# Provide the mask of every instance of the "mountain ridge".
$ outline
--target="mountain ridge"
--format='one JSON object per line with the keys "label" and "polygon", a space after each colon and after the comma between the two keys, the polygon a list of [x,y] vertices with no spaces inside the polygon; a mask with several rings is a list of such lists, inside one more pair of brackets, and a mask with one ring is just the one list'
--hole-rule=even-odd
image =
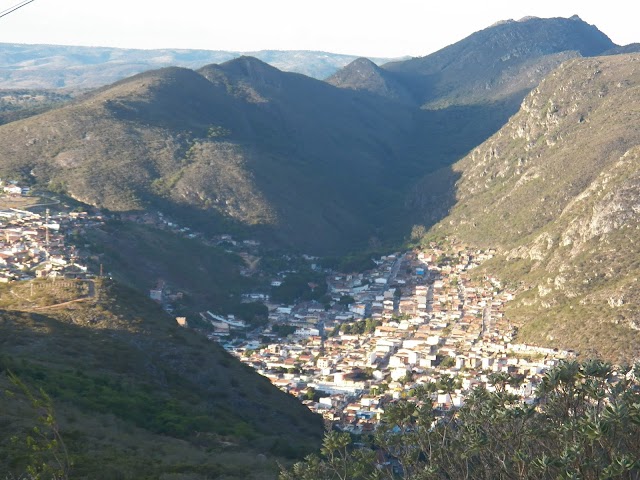
{"label": "mountain ridge", "polygon": [[[79,97],[65,106],[0,127],[0,165],[3,175],[20,177],[46,188],[57,188],[84,202],[118,211],[152,208],[182,216],[189,225],[202,225],[219,233],[233,225],[285,245],[314,253],[333,253],[399,241],[409,230],[414,214],[407,206],[407,196],[420,177],[451,164],[494,133],[517,109],[522,98],[548,69],[573,56],[568,47],[587,53],[614,45],[603,33],[577,19],[533,19],[488,28],[430,56],[380,68],[363,59],[350,65],[353,74],[362,69],[360,80],[350,84],[346,75],[343,88],[315,79],[277,69],[251,57],[240,57],[221,64],[206,65],[197,71],[173,66],[133,76]],[[433,75],[422,75],[420,68],[442,69],[448,61],[442,81],[464,70],[472,82],[459,81],[451,91],[439,91]],[[491,81],[502,83],[495,91],[478,90],[474,67],[481,58],[492,59]],[[521,55],[506,66],[500,58],[517,46]],[[451,52],[466,51],[462,58],[451,58]],[[519,81],[506,87],[514,71]],[[489,37],[498,46],[486,51]],[[376,88],[360,88],[369,80]],[[532,39],[527,32],[540,30]],[[424,104],[428,92],[433,101]]]}
{"label": "mountain ridge", "polygon": [[555,71],[526,97],[519,112],[498,132],[452,168],[460,177],[455,184],[456,203],[449,215],[437,225],[435,231],[449,233],[465,242],[498,248],[502,255],[487,267],[511,282],[520,282],[526,289],[510,308],[508,314],[520,324],[522,337],[527,341],[581,350],[584,354],[603,355],[618,361],[632,359],[640,349],[638,298],[635,293],[637,247],[632,236],[637,222],[635,214],[639,197],[636,163],[639,154],[640,137],[634,127],[640,111],[640,55],[630,54],[571,60]]}
{"label": "mountain ridge", "polygon": [[451,106],[506,101],[519,103],[527,92],[548,73],[565,61],[576,56],[593,56],[618,47],[607,36],[595,27],[575,16],[568,19],[527,17],[519,21],[503,21],[474,33],[455,43],[426,56],[386,63],[380,67],[388,72],[387,78],[403,86],[421,107],[435,109]]}

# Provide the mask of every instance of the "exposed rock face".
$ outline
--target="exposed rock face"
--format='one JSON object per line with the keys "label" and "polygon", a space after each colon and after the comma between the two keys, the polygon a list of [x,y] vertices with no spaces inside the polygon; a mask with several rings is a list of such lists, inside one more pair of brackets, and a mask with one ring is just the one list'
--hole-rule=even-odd
{"label": "exposed rock face", "polygon": [[[640,275],[640,246],[640,166],[640,54],[572,60],[557,69],[526,97],[519,112],[495,135],[453,167],[462,176],[455,186],[457,203],[450,216],[437,227],[472,243],[499,246],[504,263],[493,265],[507,277],[533,287],[515,303],[511,314],[525,322],[522,331],[526,339],[544,342],[553,336],[555,344],[627,358],[640,347],[634,332],[621,345],[616,338],[634,330],[640,316],[640,299],[635,292],[637,279]],[[611,328],[619,333],[603,336],[602,329]],[[560,335],[550,335],[553,329],[565,330]]]}
{"label": "exposed rock face", "polygon": [[506,21],[477,32],[458,42],[428,56],[383,65],[384,69],[395,74],[412,93],[418,102],[429,108],[441,108],[453,105],[466,105],[520,99],[546,75],[566,60],[580,56],[587,57],[601,54],[616,47],[612,41],[595,27],[584,22],[579,17],[546,19],[531,17],[517,21]]}

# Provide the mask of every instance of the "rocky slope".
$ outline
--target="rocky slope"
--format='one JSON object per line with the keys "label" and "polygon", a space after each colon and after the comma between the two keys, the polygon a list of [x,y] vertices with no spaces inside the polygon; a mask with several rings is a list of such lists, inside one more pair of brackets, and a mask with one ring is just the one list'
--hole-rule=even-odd
{"label": "rocky slope", "polygon": [[630,359],[640,354],[640,299],[637,293],[637,280],[640,275],[638,242],[640,189],[640,133],[636,127],[640,117],[640,55],[630,55],[570,60],[551,74],[525,98],[519,112],[496,134],[453,167],[451,178],[461,177],[455,184],[456,206],[435,230],[448,232],[472,244],[498,247],[501,253],[500,260],[487,267],[527,289],[512,306],[510,314],[522,324],[522,340],[579,349],[582,353],[602,354],[614,359]]}
{"label": "rocky slope", "polygon": [[333,85],[370,91],[396,99],[411,100],[414,104],[430,109],[439,109],[452,106],[500,103],[505,110],[504,121],[517,110],[517,106],[525,95],[547,74],[563,62],[574,57],[599,55],[607,51],[615,54],[617,46],[603,33],[575,16],[569,19],[527,17],[518,21],[508,20],[474,33],[466,38],[427,56],[387,63],[378,68],[358,60],[347,66],[328,79]]}

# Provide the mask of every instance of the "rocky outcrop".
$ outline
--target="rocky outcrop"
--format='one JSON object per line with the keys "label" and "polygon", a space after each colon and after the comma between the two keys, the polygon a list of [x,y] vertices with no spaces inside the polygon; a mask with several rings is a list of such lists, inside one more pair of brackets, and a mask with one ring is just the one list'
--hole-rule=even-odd
{"label": "rocky outcrop", "polygon": [[[437,228],[473,244],[499,247],[502,259],[491,267],[526,290],[513,305],[511,314],[522,322],[522,333],[529,341],[548,342],[550,335],[558,346],[588,349],[597,346],[613,358],[615,347],[627,354],[639,345],[634,337],[640,316],[640,299],[635,291],[640,273],[640,235],[640,132],[636,127],[640,121],[640,54],[572,60],[556,70],[525,98],[519,112],[495,135],[453,167],[460,177],[455,186],[457,203],[452,212]],[[604,325],[630,333],[624,348],[602,335]],[[555,328],[562,330],[563,325],[573,325],[560,335],[550,333]]]}

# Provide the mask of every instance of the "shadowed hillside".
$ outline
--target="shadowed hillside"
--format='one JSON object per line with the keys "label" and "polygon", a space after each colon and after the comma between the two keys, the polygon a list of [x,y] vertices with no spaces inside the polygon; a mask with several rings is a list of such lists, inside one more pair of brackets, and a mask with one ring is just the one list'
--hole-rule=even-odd
{"label": "shadowed hillside", "polygon": [[[4,434],[0,442],[0,471],[21,474],[30,460],[24,447],[11,441],[11,437],[26,438],[26,431],[36,425],[39,413],[31,410],[28,401],[6,376],[10,370],[34,392],[40,387],[52,397],[61,434],[69,450],[73,478],[159,478],[163,474],[192,474],[191,478],[275,478],[275,459],[303,455],[308,449],[317,447],[322,431],[322,422],[294,398],[279,391],[268,381],[201,336],[180,327],[152,302],[127,289],[108,282],[96,282],[96,298],[61,309],[50,309],[43,313],[3,311],[0,321],[0,420]],[[17,396],[8,396],[5,389],[15,392]],[[10,295],[3,287],[0,296]]]}
{"label": "shadowed hillside", "polygon": [[[493,116],[491,109],[478,111],[479,118],[453,112],[428,113],[368,93],[341,89],[301,75],[282,72],[255,59],[244,57],[227,63],[205,67],[198,73],[187,69],[171,68],[138,75],[77,99],[70,105],[0,127],[0,170],[3,177],[19,178],[69,195],[83,202],[117,211],[153,208],[180,213],[180,217],[206,231],[224,231],[236,225],[253,228],[257,233],[285,245],[317,252],[346,251],[358,245],[401,239],[410,222],[403,206],[405,193],[418,176],[452,162],[499,127],[498,119],[474,125],[474,119]],[[453,142],[442,133],[455,131],[461,141]]]}

